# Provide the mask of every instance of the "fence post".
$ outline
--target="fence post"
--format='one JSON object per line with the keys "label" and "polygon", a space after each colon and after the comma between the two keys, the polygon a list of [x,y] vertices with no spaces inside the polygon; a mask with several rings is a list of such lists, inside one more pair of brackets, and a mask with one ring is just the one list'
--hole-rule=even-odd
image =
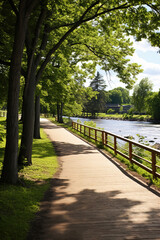
{"label": "fence post", "polygon": [[132,157],[132,144],[133,143],[129,142],[129,159],[131,163],[132,164],[133,164]]}
{"label": "fence post", "polygon": [[103,132],[105,133],[104,138],[104,142],[107,147],[108,140],[108,136],[107,132]]}
{"label": "fence post", "polygon": [[86,126],[84,126],[84,137],[86,134]]}
{"label": "fence post", "polygon": [[105,133],[106,132],[102,131],[102,143],[104,147],[105,143],[105,137],[104,139],[105,135]]}
{"label": "fence post", "polygon": [[153,178],[156,179],[157,178],[156,175],[156,156],[155,152],[152,152],[152,170]]}
{"label": "fence post", "polygon": [[97,130],[95,128],[95,141],[97,141]]}
{"label": "fence post", "polygon": [[116,136],[114,136],[114,148],[115,156],[117,154],[116,149],[117,149]]}

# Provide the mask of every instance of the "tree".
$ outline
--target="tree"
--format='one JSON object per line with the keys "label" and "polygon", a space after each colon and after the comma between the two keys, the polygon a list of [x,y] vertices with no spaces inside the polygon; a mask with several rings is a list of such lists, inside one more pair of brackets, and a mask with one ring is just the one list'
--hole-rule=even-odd
{"label": "tree", "polygon": [[[15,24],[16,28],[12,56],[10,63],[9,92],[8,96],[7,137],[6,151],[4,163],[4,170],[7,164],[11,170],[13,165],[9,161],[16,163],[16,158],[18,150],[17,141],[18,143],[18,109],[19,83],[20,73],[22,70],[21,62],[23,53],[26,68],[25,73],[26,82],[24,98],[24,115],[21,153],[22,159],[27,158],[28,163],[31,163],[32,144],[34,123],[34,102],[35,88],[39,81],[46,66],[54,57],[57,50],[61,48],[68,49],[69,39],[71,44],[69,47],[76,43],[71,42],[76,34],[76,39],[84,40],[80,44],[84,45],[87,49],[95,55],[101,58],[101,63],[105,70],[112,69],[117,71],[122,80],[127,84],[131,81],[131,76],[135,77],[139,70],[138,65],[128,63],[126,56],[133,53],[133,49],[130,49],[124,40],[123,35],[124,29],[120,32],[120,26],[124,20],[124,14],[126,10],[135,6],[137,10],[138,5],[144,4],[144,1],[120,1],[94,1],[90,0],[86,1],[76,1],[72,3],[69,1],[61,1],[61,3],[53,1],[28,0],[15,0],[15,2],[9,1],[12,8],[12,13],[17,20]],[[103,47],[103,39],[107,45],[107,52]],[[86,38],[83,38],[83,30],[87,33]],[[116,40],[115,34],[120,42],[120,46]],[[31,14],[37,3],[37,7],[32,15]],[[24,40],[26,48],[23,52],[24,42]],[[92,43],[96,43],[96,50]],[[108,31],[106,31],[106,22],[108,27]],[[119,25],[118,32],[115,31]],[[89,45],[87,42],[90,37]],[[105,62],[102,56],[105,56]],[[10,40],[12,37],[8,35]],[[116,46],[114,48],[109,46]],[[98,41],[101,43],[99,46]],[[28,21],[31,15],[30,21]],[[112,30],[114,33],[112,36]],[[8,177],[6,176],[6,182]]]}
{"label": "tree", "polygon": [[122,96],[122,92],[120,90],[114,89],[110,91],[109,90],[109,95],[110,101],[108,102],[115,104],[121,104],[123,100]]}
{"label": "tree", "polygon": [[32,11],[35,5],[39,1],[35,0],[31,1],[23,0],[19,2],[18,10],[13,6],[11,1],[11,6],[16,15],[15,34],[13,48],[10,65],[9,80],[8,98],[7,113],[7,131],[6,144],[5,153],[2,172],[1,180],[4,182],[15,184],[17,181],[18,176],[17,171],[17,166],[18,144],[18,117],[19,91],[20,83],[21,65],[22,57],[26,33],[26,29],[29,18]]}
{"label": "tree", "polygon": [[98,71],[97,74],[93,80],[91,81],[90,86],[92,89],[97,95],[94,97],[87,103],[86,108],[88,112],[92,113],[92,116],[95,117],[95,114],[101,112],[103,112],[105,109],[106,101],[105,94],[105,90],[106,86],[105,82],[103,78]]}
{"label": "tree", "polygon": [[105,82],[102,75],[98,72],[97,73],[97,74],[93,80],[91,81],[90,86],[93,90],[98,92],[99,93],[101,91],[105,90],[106,86]]}
{"label": "tree", "polygon": [[7,99],[8,83],[7,79],[8,77],[8,73],[9,67],[4,66],[0,66],[0,80],[1,78],[0,85],[0,108],[6,108],[7,104]]}
{"label": "tree", "polygon": [[73,109],[77,114],[81,112],[84,101],[84,97],[85,93],[92,95],[92,93],[89,88],[85,89],[83,85],[86,77],[92,73],[94,67],[91,67],[92,63],[87,64],[83,64],[80,66],[77,65],[75,59],[72,61],[67,58],[65,53],[61,51],[61,55],[58,58],[59,66],[54,68],[53,68],[52,64],[48,64],[45,72],[43,76],[43,80],[40,81],[42,89],[40,90],[43,92],[45,91],[47,94],[41,97],[45,99],[44,103],[49,103],[50,109],[55,111],[55,104],[57,107],[57,115],[58,121],[62,122],[63,110],[70,115],[71,111],[74,116]]}
{"label": "tree", "polygon": [[158,93],[154,93],[150,95],[147,99],[147,104],[149,111],[149,112],[152,116],[155,122],[160,122],[160,89]]}
{"label": "tree", "polygon": [[[139,8],[135,8],[129,9],[129,11],[127,13],[128,17],[127,20],[126,29],[129,35],[134,35],[136,39],[136,41],[141,41],[142,39],[146,39],[150,42],[152,46],[159,47],[160,45],[159,31],[160,23],[160,9],[159,0],[156,0],[152,1],[146,1],[146,3],[148,7],[146,8],[142,7],[142,6]],[[132,19],[132,21],[128,20],[131,19]]]}
{"label": "tree", "polygon": [[116,90],[120,90],[122,94],[122,103],[125,104],[130,103],[130,101],[129,90],[121,87],[117,87],[119,88],[116,88]]}
{"label": "tree", "polygon": [[138,85],[137,84],[134,88],[132,99],[135,109],[140,113],[143,111],[145,111],[145,108],[146,100],[150,93],[152,89],[152,82],[151,84],[148,78],[143,78]]}
{"label": "tree", "polygon": [[120,87],[116,87],[118,88],[114,88],[113,90],[108,91],[109,97],[108,102],[111,103],[117,104],[128,103],[130,102],[129,91],[127,89]]}
{"label": "tree", "polygon": [[[112,6],[112,2],[100,5],[100,1],[88,1],[87,6],[82,1],[75,5],[74,9],[72,3],[66,1],[60,5],[49,3],[48,5],[42,4],[39,17],[37,17],[35,34],[29,34],[26,36],[35,36],[27,42],[27,46],[32,50],[32,54],[28,56],[29,68],[27,71],[27,87],[25,92],[24,107],[26,116],[23,123],[23,129],[21,146],[19,158],[19,162],[22,162],[26,158],[31,165],[31,152],[33,135],[34,117],[34,102],[33,104],[35,90],[34,86],[37,84],[46,66],[52,59],[58,49],[66,47],[68,43],[72,46],[76,45],[80,45],[84,47],[95,55],[101,59],[101,65],[103,65],[106,71],[109,69],[113,69],[118,72],[119,75],[124,82],[129,85],[133,84],[133,79],[139,71],[139,66],[136,64],[128,64],[128,61],[125,56],[133,53],[133,49],[129,47],[128,42],[123,36],[120,26],[121,22],[119,22],[119,27],[116,33],[114,24],[117,24],[117,20],[123,16],[121,11],[133,5],[127,2]],[[101,22],[109,19],[111,20],[110,24],[111,26],[110,33],[109,35],[104,26]],[[62,12],[68,16],[65,19],[61,14]],[[117,38],[120,43],[118,50],[117,48]],[[116,11],[119,11],[119,18],[117,19]],[[54,18],[52,18],[52,12],[54,8]],[[34,57],[35,52],[38,52],[38,56]],[[45,21],[43,20],[45,11],[46,13]],[[32,43],[38,43],[38,45],[29,45]],[[52,41],[56,38],[56,43]],[[74,40],[78,38],[78,43]],[[112,12],[113,17],[109,14]],[[113,30],[113,37],[112,34],[112,28]],[[84,38],[84,32],[86,33]],[[27,96],[30,96],[29,100]],[[131,76],[133,77],[131,81]],[[47,18],[48,20],[46,25]]]}

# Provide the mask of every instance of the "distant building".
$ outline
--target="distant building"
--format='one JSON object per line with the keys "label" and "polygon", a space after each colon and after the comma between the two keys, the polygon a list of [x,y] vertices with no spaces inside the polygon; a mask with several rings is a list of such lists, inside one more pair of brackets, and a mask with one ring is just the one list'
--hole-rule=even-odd
{"label": "distant building", "polygon": [[107,103],[106,106],[106,111],[108,111],[110,109],[114,110],[115,113],[119,113],[120,111],[120,107],[122,107],[118,104]]}
{"label": "distant building", "polygon": [[122,113],[126,113],[130,110],[129,109],[133,107],[134,106],[127,104],[129,105],[122,105],[123,108]]}
{"label": "distant building", "polygon": [[[127,104],[129,105],[123,105],[117,104],[107,103],[106,106],[106,110],[107,112],[110,108],[111,109],[116,113],[121,113],[119,112],[124,113],[128,113],[128,110],[134,106]],[[121,106],[123,108],[121,112],[120,110]]]}

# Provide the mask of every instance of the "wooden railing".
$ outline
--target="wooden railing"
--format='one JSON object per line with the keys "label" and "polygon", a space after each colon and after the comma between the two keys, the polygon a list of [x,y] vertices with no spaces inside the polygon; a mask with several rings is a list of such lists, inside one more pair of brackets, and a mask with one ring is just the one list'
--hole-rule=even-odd
{"label": "wooden railing", "polygon": [[119,154],[120,155],[129,160],[131,164],[135,164],[153,175],[153,178],[160,178],[160,151],[156,149],[150,147],[134,141],[114,134],[100,129],[90,127],[76,122],[72,122],[72,128],[83,134],[96,142],[100,142],[103,146],[106,146],[114,151],[115,155]]}
{"label": "wooden railing", "polygon": [[7,111],[4,111],[0,110],[0,117],[6,117],[7,115]]}

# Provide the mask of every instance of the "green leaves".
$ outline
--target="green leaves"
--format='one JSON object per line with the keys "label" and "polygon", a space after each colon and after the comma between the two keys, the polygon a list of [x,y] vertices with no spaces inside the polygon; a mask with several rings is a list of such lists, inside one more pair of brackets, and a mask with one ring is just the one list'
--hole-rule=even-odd
{"label": "green leaves", "polygon": [[143,78],[140,82],[138,86],[137,84],[134,88],[134,90],[132,100],[136,110],[141,113],[144,109],[145,111],[145,107],[147,96],[148,98],[150,91],[151,93],[152,87],[152,82],[151,84],[148,78]]}
{"label": "green leaves", "polygon": [[155,93],[154,93],[147,98],[147,105],[149,109],[149,114],[150,112],[153,118],[155,120],[153,121],[160,122],[160,110],[159,112],[160,107],[160,89],[159,92]]}

